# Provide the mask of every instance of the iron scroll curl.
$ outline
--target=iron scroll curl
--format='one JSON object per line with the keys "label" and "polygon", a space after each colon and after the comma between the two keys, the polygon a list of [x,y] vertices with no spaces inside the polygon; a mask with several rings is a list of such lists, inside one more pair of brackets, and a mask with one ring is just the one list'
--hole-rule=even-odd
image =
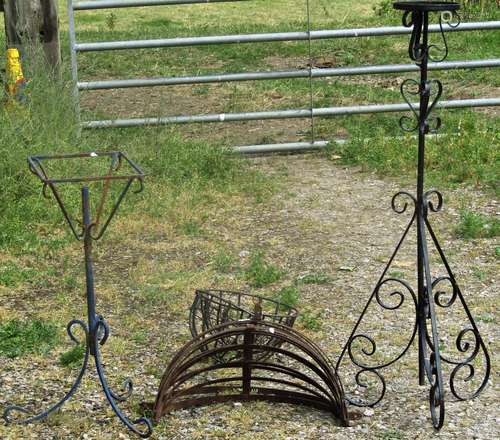
{"label": "iron scroll curl", "polygon": [[[62,407],[64,403],[72,397],[78,388],[85,374],[87,368],[90,352],[87,342],[89,338],[89,331],[86,323],[80,320],[73,319],[67,324],[66,331],[71,341],[77,345],[85,345],[85,350],[82,365],[79,372],[70,389],[58,402],[52,405],[47,409],[35,415],[29,410],[19,405],[11,405],[5,408],[2,417],[7,424],[29,424],[41,420]],[[77,326],[81,329],[84,334],[84,341],[79,340],[75,333]],[[11,416],[14,412],[18,412],[29,416],[24,419],[19,419]]]}
{"label": "iron scroll curl", "polygon": [[[468,317],[470,313],[465,303],[461,292],[452,275],[447,275],[436,278],[432,284],[432,289],[434,302],[438,308],[445,309],[450,309],[459,301],[464,308],[469,322],[455,335],[454,346],[455,359],[448,355],[441,354],[441,360],[452,367],[449,379],[450,390],[455,399],[459,401],[470,400],[478,396],[486,386],[490,374],[491,368],[490,358],[483,340],[473,320]],[[483,373],[475,386],[474,383],[478,370],[475,365],[478,362],[483,364]],[[433,348],[432,342],[427,332],[427,341],[432,350]],[[468,385],[467,393],[460,389],[460,385]],[[450,288],[448,290],[442,285],[446,285]],[[481,362],[479,357],[481,354],[483,358]],[[465,372],[465,376],[459,373]]]}
{"label": "iron scroll curl", "polygon": [[[337,369],[339,368],[346,350],[351,363],[359,369],[354,376],[356,385],[363,390],[368,388],[367,381],[363,379],[370,375],[380,384],[378,394],[373,398],[353,397],[352,393],[347,396],[348,401],[355,406],[366,407],[374,406],[382,400],[385,395],[386,389],[386,382],[384,377],[379,370],[384,369],[395,363],[405,355],[413,344],[417,331],[417,324],[416,319],[410,335],[406,344],[400,352],[389,359],[373,363],[367,361],[376,359],[377,355],[380,351],[376,341],[372,336],[365,333],[358,333],[358,327],[364,315],[363,314],[355,327],[337,364]],[[368,304],[378,304],[383,310],[390,311],[395,311],[401,308],[408,298],[412,301],[412,305],[416,313],[417,303],[418,301],[415,292],[407,282],[398,278],[389,277],[380,281],[376,287]],[[393,287],[382,296],[383,288],[391,284],[395,284],[399,287]]]}

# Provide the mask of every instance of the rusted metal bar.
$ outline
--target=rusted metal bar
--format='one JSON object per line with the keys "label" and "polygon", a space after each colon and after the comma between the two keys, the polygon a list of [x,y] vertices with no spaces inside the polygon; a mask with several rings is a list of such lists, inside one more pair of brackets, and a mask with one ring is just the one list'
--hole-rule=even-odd
{"label": "rusted metal bar", "polygon": [[[298,315],[298,311],[294,308],[274,300],[260,296],[246,293],[220,290],[197,290],[190,311],[189,319],[191,334],[195,337],[202,333],[226,322],[259,318],[267,322],[275,322],[292,327]],[[262,344],[276,344],[278,341],[271,337],[261,337],[258,342]],[[230,345],[236,343],[235,338],[227,337],[219,340],[220,344]],[[213,359],[217,362],[227,361],[227,353],[222,358],[215,354]],[[253,352],[254,358],[259,358],[266,354]],[[233,358],[240,357],[244,354],[234,351]]]}
{"label": "rusted metal bar", "polygon": [[[229,322],[210,329],[194,338],[177,352],[168,366],[162,378],[154,408],[154,418],[157,422],[166,414],[173,410],[195,406],[234,401],[267,401],[306,405],[328,411],[344,426],[348,426],[348,416],[342,384],[333,369],[332,363],[317,345],[290,327],[270,321],[259,320],[257,314],[253,319]],[[277,345],[258,342],[270,337],[278,341]],[[229,360],[221,363],[213,363],[214,356]],[[243,353],[243,356],[234,357],[233,352]],[[221,341],[230,340],[234,342],[228,345]],[[234,375],[239,370],[240,374]]]}

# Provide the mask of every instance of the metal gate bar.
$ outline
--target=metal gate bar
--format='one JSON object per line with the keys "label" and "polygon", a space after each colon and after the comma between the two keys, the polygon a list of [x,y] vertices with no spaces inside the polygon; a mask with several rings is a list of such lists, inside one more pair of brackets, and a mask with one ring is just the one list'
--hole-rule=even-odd
{"label": "metal gate bar", "polygon": [[[133,127],[145,125],[151,126],[176,124],[199,123],[230,122],[260,120],[306,118],[315,117],[336,116],[393,112],[400,112],[409,111],[409,107],[407,103],[402,103],[398,104],[373,105],[342,107],[337,107],[317,108],[313,109],[312,114],[310,109],[299,109],[275,111],[230,113],[183,116],[179,116],[144,118],[125,119],[90,121],[82,123],[82,127],[87,129],[94,128],[116,128]],[[500,98],[487,98],[485,99],[475,99],[442,101],[437,104],[436,108],[450,109],[457,108],[500,106]],[[419,103],[413,103],[414,109],[419,109]]]}
{"label": "metal gate bar", "polygon": [[230,150],[235,153],[246,154],[253,154],[277,152],[286,152],[299,151],[316,150],[325,148],[333,142],[340,145],[346,142],[344,139],[337,139],[331,142],[329,141],[301,142],[274,144],[257,145],[239,146],[234,147]]}
{"label": "metal gate bar", "polygon": [[[96,90],[138,87],[145,87],[179,85],[231,82],[240,81],[269,80],[301,78],[309,78],[309,69],[298,69],[296,70],[261,72],[253,72],[207,75],[199,76],[174,77],[95,81],[89,81],[77,82],[78,90]],[[311,68],[311,77],[318,78],[343,76],[366,75],[394,73],[415,72],[419,70],[415,64],[392,64],[388,65],[330,68]],[[500,67],[500,58],[475,61],[460,61],[433,63],[429,64],[429,70],[450,70],[495,67]]]}
{"label": "metal gate bar", "polygon": [[[267,33],[232,35],[195,37],[184,37],[164,39],[136,40],[82,43],[75,44],[74,50],[78,52],[105,51],[113,50],[146,49],[168,47],[181,47],[220,44],[252,43],[267,42],[302,41],[309,40],[309,32],[280,32],[276,33]],[[401,26],[387,27],[331,30],[311,31],[310,40],[345,38],[372,37],[384,36],[405,35],[411,33],[411,29]],[[447,32],[500,29],[500,21],[464,23],[455,28],[449,27],[442,28]],[[440,32],[440,25],[429,26],[429,32]]]}
{"label": "metal gate bar", "polygon": [[[410,64],[375,65],[321,69],[315,68],[302,69],[282,71],[229,73],[179,77],[120,79],[88,81],[78,81],[78,67],[77,56],[79,52],[197,46],[216,44],[227,44],[318,40],[327,39],[387,36],[408,34],[410,30],[402,26],[312,31],[308,25],[308,30],[303,32],[286,32],[159,39],[78,43],[75,34],[74,11],[95,10],[109,8],[118,8],[239,2],[248,0],[127,0],[78,1],[68,0],[71,59],[75,98],[79,107],[79,90],[94,90],[210,83],[220,83],[237,81],[270,80],[293,78],[320,78],[346,76],[412,72],[418,70],[417,66]],[[82,128],[135,127],[134,126],[240,121],[298,118],[309,118],[331,116],[407,111],[409,107],[406,103],[396,104],[281,110],[276,111],[232,113],[107,120],[88,121],[81,124]],[[329,143],[325,141],[315,141],[312,135],[310,141],[256,146],[235,147],[235,151],[246,152],[269,151],[285,151],[323,148]],[[496,59],[448,62],[429,66],[435,70],[500,67],[500,59]],[[494,106],[500,106],[500,98],[444,101],[439,104],[439,108],[456,108]],[[500,21],[464,23],[456,28],[444,27],[445,32],[462,31],[491,30],[500,30]],[[440,26],[430,26],[430,32],[439,32]]]}

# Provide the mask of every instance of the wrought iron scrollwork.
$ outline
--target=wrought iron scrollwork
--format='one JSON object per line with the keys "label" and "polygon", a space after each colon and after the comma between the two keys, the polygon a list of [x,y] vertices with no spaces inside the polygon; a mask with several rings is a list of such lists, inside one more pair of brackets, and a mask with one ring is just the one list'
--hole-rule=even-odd
{"label": "wrought iron scrollwork", "polygon": [[402,207],[398,207],[397,203],[399,199],[401,199],[404,197],[408,198],[413,202],[414,208],[415,210],[417,205],[417,201],[415,197],[410,193],[406,191],[400,191],[394,195],[391,201],[391,207],[393,211],[399,214],[401,214],[405,213],[408,207],[408,202],[405,201]]}
{"label": "wrought iron scrollwork", "polygon": [[[37,415],[22,419],[12,417],[13,412],[19,412],[27,415],[31,414],[28,410],[17,405],[8,406],[2,415],[7,423],[16,423],[25,424],[41,420],[60,408],[77,390],[88,367],[89,356],[93,357],[101,386],[112,409],[118,418],[134,433],[143,438],[149,437],[153,431],[151,422],[144,416],[132,422],[118,406],[116,402],[124,402],[133,393],[133,383],[128,379],[123,383],[121,392],[116,392],[111,389],[106,378],[101,358],[100,347],[105,345],[110,335],[110,328],[104,318],[96,313],[96,301],[94,289],[94,274],[92,252],[93,242],[101,238],[115,215],[126,194],[134,182],[138,182],[139,185],[135,193],[142,192],[144,174],[137,165],[121,152],[112,152],[98,153],[92,152],[53,156],[33,156],[28,158],[29,168],[43,183],[43,195],[48,198],[50,188],[75,238],[82,241],[85,260],[86,290],[88,325],[79,320],[72,320],[67,327],[68,335],[74,343],[83,344],[75,335],[74,330],[78,325],[85,334],[85,351],[82,367],[78,376],[68,393],[54,405]],[[51,161],[98,158],[109,159],[106,174],[100,175],[50,178],[43,163]],[[59,184],[81,183],[82,220],[73,219],[66,208],[58,189]],[[115,181],[122,181],[124,184],[115,201],[111,201],[111,209],[105,220],[101,222],[101,217],[109,200],[110,184]],[[94,218],[92,220],[89,183],[102,182],[101,196],[98,202]],[[124,164],[128,164],[128,172],[115,175]]]}
{"label": "wrought iron scrollwork", "polygon": [[[416,310],[417,304],[417,296],[409,284],[403,280],[396,278],[389,277],[381,279],[375,288],[346,345],[338,361],[336,368],[338,370],[346,353],[351,364],[355,366],[357,371],[354,378],[358,394],[353,390],[348,390],[347,398],[350,403],[356,406],[367,407],[374,406],[384,398],[386,390],[386,380],[380,371],[395,363],[405,355],[413,343],[417,330],[417,322],[414,323],[407,343],[399,353],[394,354],[388,359],[379,360],[378,356],[382,353],[374,337],[357,331],[370,305],[377,305],[382,309],[390,312],[400,309],[408,297],[412,302],[412,308]],[[369,390],[368,381],[369,376],[379,383],[378,390]],[[365,397],[361,394],[363,390],[371,391],[376,395]],[[384,288],[391,285],[395,283],[398,287],[392,286],[388,291],[383,293]]]}
{"label": "wrought iron scrollwork", "polygon": [[424,362],[426,367],[427,377],[430,384],[429,398],[430,410],[433,427],[438,430],[443,426],[445,413],[444,387],[443,382],[440,365],[437,364],[437,360],[436,351],[431,352],[429,362],[425,358]]}
{"label": "wrought iron scrollwork", "polygon": [[[420,86],[419,82],[413,79],[407,79],[401,83],[400,90],[401,94],[404,100],[409,107],[415,118],[405,115],[400,118],[399,125],[402,130],[409,133],[414,132],[419,129],[419,122],[420,116],[417,110],[411,101],[408,95],[419,96],[420,92]],[[411,125],[407,124],[411,123]]]}
{"label": "wrought iron scrollwork", "polygon": [[[431,61],[436,62],[442,62],[448,57],[449,49],[445,33],[443,27],[443,21],[448,26],[452,28],[456,28],[460,25],[461,21],[460,15],[456,10],[444,11],[440,14],[439,21],[441,39],[443,43],[443,47],[433,44],[428,44],[427,38],[428,32],[428,17],[420,11],[408,11],[403,14],[402,22],[404,27],[413,28],[410,40],[409,49],[408,53],[410,58],[417,63],[421,63],[426,58]],[[431,52],[434,50],[442,54],[438,57],[434,56]]]}
{"label": "wrought iron scrollwork", "polygon": [[133,421],[128,418],[117,405],[116,401],[123,402],[133,393],[133,385],[131,380],[127,379],[123,385],[124,389],[122,394],[115,393],[110,387],[107,381],[102,363],[99,345],[104,345],[108,339],[109,333],[109,327],[106,321],[100,316],[96,323],[96,328],[94,333],[95,359],[95,364],[100,382],[106,397],[112,409],[116,415],[127,427],[127,428],[144,439],[152,435],[153,429],[152,425],[149,419],[142,417]]}
{"label": "wrought iron scrollwork", "polygon": [[[407,79],[400,85],[401,95],[413,114],[413,118],[404,114],[400,119],[399,124],[402,130],[409,133],[417,131],[421,126],[425,133],[430,133],[434,134],[438,132],[442,124],[441,118],[432,116],[434,110],[442,95],[443,89],[442,83],[438,80],[434,80],[426,81],[423,86],[417,81],[413,79]],[[410,96],[424,96],[427,98],[418,110],[411,101]]]}
{"label": "wrought iron scrollwork", "polygon": [[[459,287],[452,273],[435,279],[432,285],[434,302],[439,309],[451,309],[459,302],[467,317],[467,324],[456,334],[454,348],[455,358],[441,354],[442,361],[451,366],[451,372],[449,376],[450,391],[455,398],[460,401],[473,399],[478,396],[487,384],[491,369],[491,361],[485,344],[465,302]],[[446,283],[452,291],[447,291],[441,286]],[[460,390],[460,384],[468,387],[467,391]],[[482,374],[478,372],[477,364],[482,365]],[[476,380],[476,374],[481,374],[479,380]]]}
{"label": "wrought iron scrollwork", "polygon": [[[441,211],[443,207],[443,198],[442,194],[438,191],[433,189],[428,191],[424,193],[424,216],[427,217],[429,210],[434,213],[437,213]],[[435,197],[435,201],[432,200],[433,197]]]}
{"label": "wrought iron scrollwork", "polygon": [[[406,1],[395,3],[394,8],[404,11],[403,26],[412,27],[409,48],[409,57],[420,67],[420,80],[408,79],[401,84],[401,93],[413,116],[403,116],[398,123],[405,132],[418,132],[418,156],[417,191],[415,196],[405,191],[400,191],[392,198],[391,207],[398,215],[407,212],[412,203],[414,207],[413,215],[387,264],[377,285],[361,314],[337,362],[336,371],[346,362],[353,367],[355,394],[348,395],[349,402],[358,406],[372,406],[381,401],[387,390],[386,382],[381,370],[395,363],[407,353],[414,340],[418,340],[420,385],[429,384],[429,405],[433,427],[438,430],[443,426],[445,415],[445,382],[442,375],[449,372],[449,387],[455,399],[462,400],[476,397],[486,386],[491,370],[489,354],[434,232],[428,218],[430,213],[439,213],[443,207],[443,195],[437,190],[424,191],[425,155],[425,140],[427,134],[437,132],[441,126],[441,118],[432,115],[443,93],[441,81],[428,79],[428,62],[442,62],[448,56],[448,46],[443,27],[445,22],[452,27],[458,26],[460,19],[456,12],[460,6],[458,3],[437,1]],[[412,298],[415,311],[415,323],[408,342],[395,355],[393,350],[388,353],[389,359],[384,359],[383,347],[378,338],[360,329],[368,313],[372,312],[369,307],[375,305],[378,313],[382,314],[402,309],[408,297]],[[417,231],[417,289],[413,290],[408,282],[386,276],[410,230],[415,224]],[[459,308],[465,312],[467,322],[454,337],[454,356],[450,356],[439,335],[438,328],[438,313],[455,308]],[[443,42],[443,48],[429,43],[429,17],[431,12],[440,12],[439,28]],[[446,270],[446,274],[433,279],[428,247],[428,235],[437,251]],[[395,282],[399,288],[390,292],[388,297],[381,297],[381,288]],[[419,108],[412,102],[412,97],[419,97]]]}
{"label": "wrought iron scrollwork", "polygon": [[[32,411],[18,405],[11,405],[4,409],[3,418],[7,423],[28,424],[38,421],[45,418],[50,414],[58,410],[65,402],[71,398],[78,388],[86,371],[89,357],[89,347],[87,343],[89,336],[89,331],[87,326],[82,320],[71,320],[67,326],[67,333],[72,342],[73,342],[77,345],[83,344],[86,348],[84,354],[82,366],[73,384],[68,392],[59,401],[48,408],[47,410],[43,411],[36,415],[32,415]],[[80,341],[75,334],[74,331],[76,327],[79,327],[83,332],[85,336],[85,341]],[[22,419],[12,416],[15,411],[29,416],[28,418]]]}

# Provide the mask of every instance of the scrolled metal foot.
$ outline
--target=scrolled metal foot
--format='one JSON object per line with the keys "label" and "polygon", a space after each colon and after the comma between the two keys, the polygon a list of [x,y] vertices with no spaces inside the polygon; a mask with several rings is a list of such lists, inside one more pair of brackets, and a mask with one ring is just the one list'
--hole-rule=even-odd
{"label": "scrolled metal foot", "polygon": [[128,378],[123,382],[122,387],[122,391],[120,394],[116,393],[110,389],[111,394],[114,400],[116,400],[120,402],[125,402],[133,393],[133,383],[130,378],[129,380]]}
{"label": "scrolled metal foot", "polygon": [[[99,339],[98,335],[101,327],[105,333],[109,334],[109,328],[105,321],[101,318],[96,322],[97,328],[95,334],[95,344],[96,348],[95,353],[95,363],[100,383],[108,401],[113,410],[116,415],[128,429],[143,438],[147,438],[151,436],[153,429],[151,421],[144,417],[138,419],[133,421],[128,418],[117,405],[116,401],[121,402],[125,400],[131,395],[133,388],[132,382],[130,380],[126,380],[124,384],[125,394],[119,395],[112,391],[107,382],[101,359],[101,356],[99,348]],[[143,429],[139,429],[142,425]]]}
{"label": "scrolled metal foot", "polygon": [[12,417],[12,413],[17,412],[28,415],[32,414],[32,412],[23,407],[16,405],[11,405],[6,408],[3,413],[3,418],[7,424],[27,424],[44,419],[52,413],[58,410],[67,400],[71,398],[78,388],[87,368],[89,355],[89,348],[88,343],[89,333],[87,325],[82,320],[71,320],[67,326],[67,332],[70,338],[76,345],[81,343],[73,332],[75,326],[79,326],[85,334],[86,342],[86,348],[82,366],[78,375],[72,386],[63,398],[46,410],[36,415],[33,415],[24,419],[20,419]]}
{"label": "scrolled metal foot", "polygon": [[[441,360],[452,368],[449,378],[449,384],[452,395],[459,401],[475,399],[487,385],[491,372],[491,361],[489,353],[457,282],[429,221],[426,219],[426,226],[435,247],[446,270],[446,275],[436,278],[432,284],[433,300],[437,310],[451,309],[455,306],[465,313],[467,323],[454,335],[454,357],[441,355]],[[478,380],[474,381],[475,377],[479,376]],[[433,341],[428,341],[431,346]],[[478,365],[483,365],[478,369]]]}

